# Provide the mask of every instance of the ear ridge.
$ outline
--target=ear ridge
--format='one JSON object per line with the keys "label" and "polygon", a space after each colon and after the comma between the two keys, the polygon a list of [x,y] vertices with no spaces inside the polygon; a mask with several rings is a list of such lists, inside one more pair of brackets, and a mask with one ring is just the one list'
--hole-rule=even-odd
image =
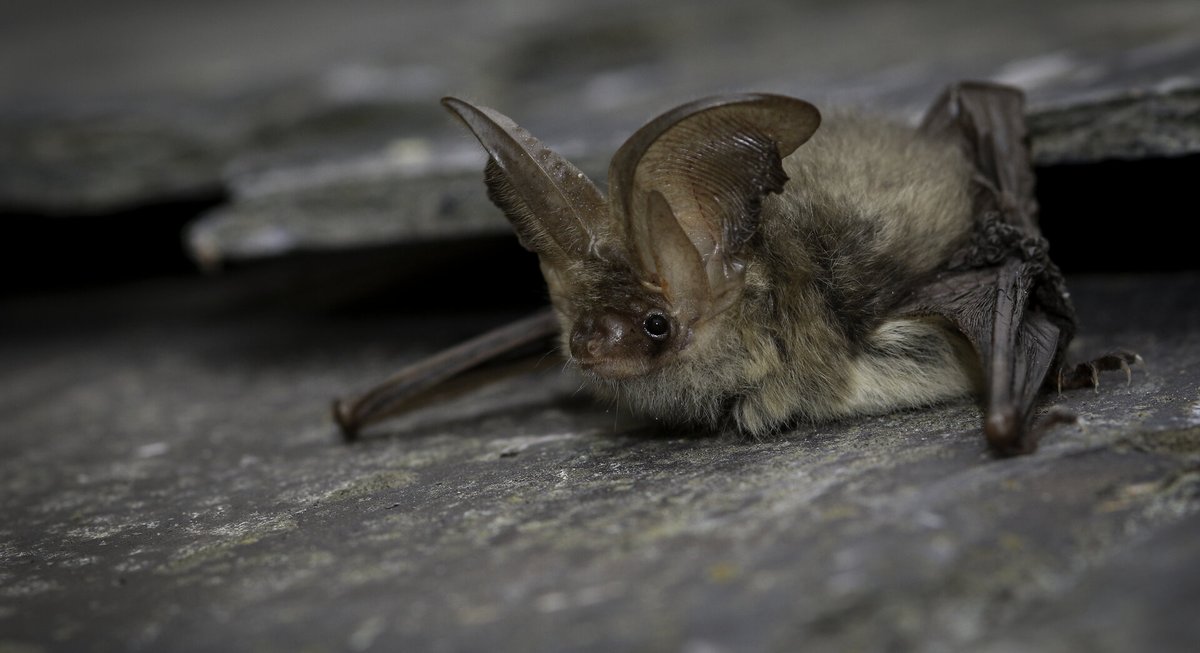
{"label": "ear ridge", "polygon": [[629,138],[614,157],[609,171],[610,193],[614,210],[632,232],[639,208],[646,206],[644,197],[655,190],[663,195],[675,218],[701,256],[709,275],[710,291],[722,294],[724,287],[739,283],[742,266],[736,257],[756,232],[763,200],[769,193],[780,192],[787,180],[781,161],[812,136],[820,123],[820,112],[811,104],[794,98],[765,94],[742,94],[713,97],[686,104],[655,118]]}
{"label": "ear ridge", "polygon": [[551,150],[505,115],[488,107],[476,106],[454,97],[445,97],[441,103],[464,123],[477,138],[490,157],[485,176],[490,198],[513,224],[523,245],[550,260],[559,262],[566,258],[582,258],[595,252],[609,213],[604,196],[586,176],[567,160]]}

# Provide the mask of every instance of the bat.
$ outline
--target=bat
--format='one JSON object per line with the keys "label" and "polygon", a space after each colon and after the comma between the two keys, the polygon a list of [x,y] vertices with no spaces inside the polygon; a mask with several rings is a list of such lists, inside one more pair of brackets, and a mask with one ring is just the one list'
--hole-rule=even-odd
{"label": "bat", "polygon": [[1000,456],[1031,452],[1045,427],[1070,417],[1060,412],[1035,425],[1037,395],[1047,388],[1098,387],[1100,371],[1128,368],[1142,359],[1121,350],[1069,369],[1061,363],[1077,324],[1064,281],[1039,230],[1020,90],[988,83],[964,82],[947,87],[916,128],[851,113],[823,115],[808,101],[772,94],[723,95],[691,102],[664,113],[635,132],[616,152],[609,168],[607,193],[505,115],[452,97],[442,103],[472,132],[489,155],[484,175],[489,197],[511,222],[522,245],[538,255],[552,308],[411,367],[357,399],[334,402],[334,418],[348,440],[364,426],[394,413],[436,384],[511,348],[554,336],[595,394],[666,422],[761,436],[787,426],[936,404],[973,394],[982,402],[986,442]]}

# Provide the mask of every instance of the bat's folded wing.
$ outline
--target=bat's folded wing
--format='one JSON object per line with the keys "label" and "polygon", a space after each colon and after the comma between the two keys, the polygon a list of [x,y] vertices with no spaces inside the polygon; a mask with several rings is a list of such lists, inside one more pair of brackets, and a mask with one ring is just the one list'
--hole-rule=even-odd
{"label": "bat's folded wing", "polygon": [[929,111],[921,127],[924,132],[956,141],[976,170],[972,182],[973,231],[971,237],[931,282],[916,291],[901,312],[906,313],[944,316],[969,339],[979,356],[984,374],[985,432],[993,449],[1004,454],[1030,452],[1036,444],[1033,414],[1035,399],[1051,367],[1058,361],[1074,333],[1075,317],[1060,273],[1047,254],[1047,245],[1038,228],[1033,173],[1025,140],[1024,100],[1020,90],[991,84],[966,82],[950,86]]}

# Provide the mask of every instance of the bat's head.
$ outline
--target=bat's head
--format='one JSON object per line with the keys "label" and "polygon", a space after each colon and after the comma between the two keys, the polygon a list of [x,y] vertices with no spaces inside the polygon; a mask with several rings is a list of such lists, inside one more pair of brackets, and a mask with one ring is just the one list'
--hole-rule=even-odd
{"label": "bat's head", "polygon": [[782,96],[754,94],[717,97],[690,103],[663,114],[636,132],[616,153],[609,169],[608,199],[584,174],[501,113],[448,97],[442,103],[465,123],[491,156],[485,170],[490,199],[506,213],[524,247],[537,253],[573,359],[586,371],[608,381],[643,378],[691,359],[703,358],[707,348],[720,347],[715,325],[741,297],[763,200],[768,194],[781,191],[787,179],[781,161],[811,136],[821,121],[818,111],[807,102]]}

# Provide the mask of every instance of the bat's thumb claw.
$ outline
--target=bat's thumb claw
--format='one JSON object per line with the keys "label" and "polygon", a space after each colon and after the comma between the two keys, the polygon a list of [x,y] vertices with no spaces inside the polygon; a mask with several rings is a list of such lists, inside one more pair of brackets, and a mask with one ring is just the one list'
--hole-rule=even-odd
{"label": "bat's thumb claw", "polygon": [[358,426],[352,415],[352,409],[348,402],[336,398],[332,403],[331,410],[333,420],[337,425],[344,441],[351,442],[357,439],[358,431]]}

